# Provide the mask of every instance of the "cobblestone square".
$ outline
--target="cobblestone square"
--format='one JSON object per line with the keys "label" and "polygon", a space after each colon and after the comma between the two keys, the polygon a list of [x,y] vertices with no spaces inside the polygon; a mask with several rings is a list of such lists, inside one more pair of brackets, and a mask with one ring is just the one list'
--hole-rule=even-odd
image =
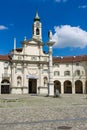
{"label": "cobblestone square", "polygon": [[60,95],[60,98],[49,97],[33,95],[0,95],[0,130],[87,130],[87,95],[79,94],[74,95],[70,94],[71,95],[67,94],[63,95]]}

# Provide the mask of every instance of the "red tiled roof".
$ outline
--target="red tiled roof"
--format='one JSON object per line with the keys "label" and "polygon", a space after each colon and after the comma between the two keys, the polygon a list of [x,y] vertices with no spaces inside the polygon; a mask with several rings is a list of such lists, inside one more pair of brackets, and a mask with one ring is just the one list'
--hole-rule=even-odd
{"label": "red tiled roof", "polygon": [[87,61],[87,55],[83,55],[81,56],[76,56],[62,57],[53,57],[53,63],[65,63],[76,62]]}
{"label": "red tiled roof", "polygon": [[[83,55],[81,56],[76,56],[62,57],[53,57],[53,63],[65,63],[76,62],[87,61],[87,55]],[[10,59],[9,55],[0,55],[0,60],[10,60]],[[23,49],[19,48],[18,51]]]}
{"label": "red tiled roof", "polygon": [[0,60],[10,60],[10,59],[9,55],[0,55]]}

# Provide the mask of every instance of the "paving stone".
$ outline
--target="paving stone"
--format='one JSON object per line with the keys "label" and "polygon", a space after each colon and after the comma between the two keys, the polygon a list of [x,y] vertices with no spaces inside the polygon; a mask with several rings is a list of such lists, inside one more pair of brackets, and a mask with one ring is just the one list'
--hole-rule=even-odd
{"label": "paving stone", "polygon": [[[67,95],[60,95],[60,98],[56,98],[40,96],[20,95],[0,95],[0,130],[87,130],[87,98],[86,100],[87,95],[80,94],[74,95],[69,94],[71,95],[65,94]],[[10,100],[7,101],[7,99],[14,99],[16,98],[17,99],[15,103],[13,100],[10,101]],[[4,101],[6,98],[6,102]]]}

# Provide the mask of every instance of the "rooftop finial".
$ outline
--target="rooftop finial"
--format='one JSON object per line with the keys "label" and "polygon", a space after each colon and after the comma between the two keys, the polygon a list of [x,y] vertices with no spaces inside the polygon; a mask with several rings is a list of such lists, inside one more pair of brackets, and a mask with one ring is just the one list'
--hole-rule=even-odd
{"label": "rooftop finial", "polygon": [[53,40],[52,39],[52,33],[51,29],[48,33],[49,41]]}
{"label": "rooftop finial", "polygon": [[36,17],[38,18],[39,17],[38,13],[38,9],[36,12]]}
{"label": "rooftop finial", "polygon": [[38,14],[38,11],[36,11],[36,15],[34,19],[34,21],[40,21],[40,18]]}
{"label": "rooftop finial", "polygon": [[26,41],[26,36],[24,36],[24,41]]}
{"label": "rooftop finial", "polygon": [[16,38],[14,36],[14,51],[16,48]]}

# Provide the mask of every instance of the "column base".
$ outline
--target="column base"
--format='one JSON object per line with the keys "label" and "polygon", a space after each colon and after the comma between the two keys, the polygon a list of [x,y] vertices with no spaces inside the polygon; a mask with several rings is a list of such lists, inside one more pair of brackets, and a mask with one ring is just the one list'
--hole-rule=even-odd
{"label": "column base", "polygon": [[54,83],[49,83],[48,86],[48,96],[54,96]]}

